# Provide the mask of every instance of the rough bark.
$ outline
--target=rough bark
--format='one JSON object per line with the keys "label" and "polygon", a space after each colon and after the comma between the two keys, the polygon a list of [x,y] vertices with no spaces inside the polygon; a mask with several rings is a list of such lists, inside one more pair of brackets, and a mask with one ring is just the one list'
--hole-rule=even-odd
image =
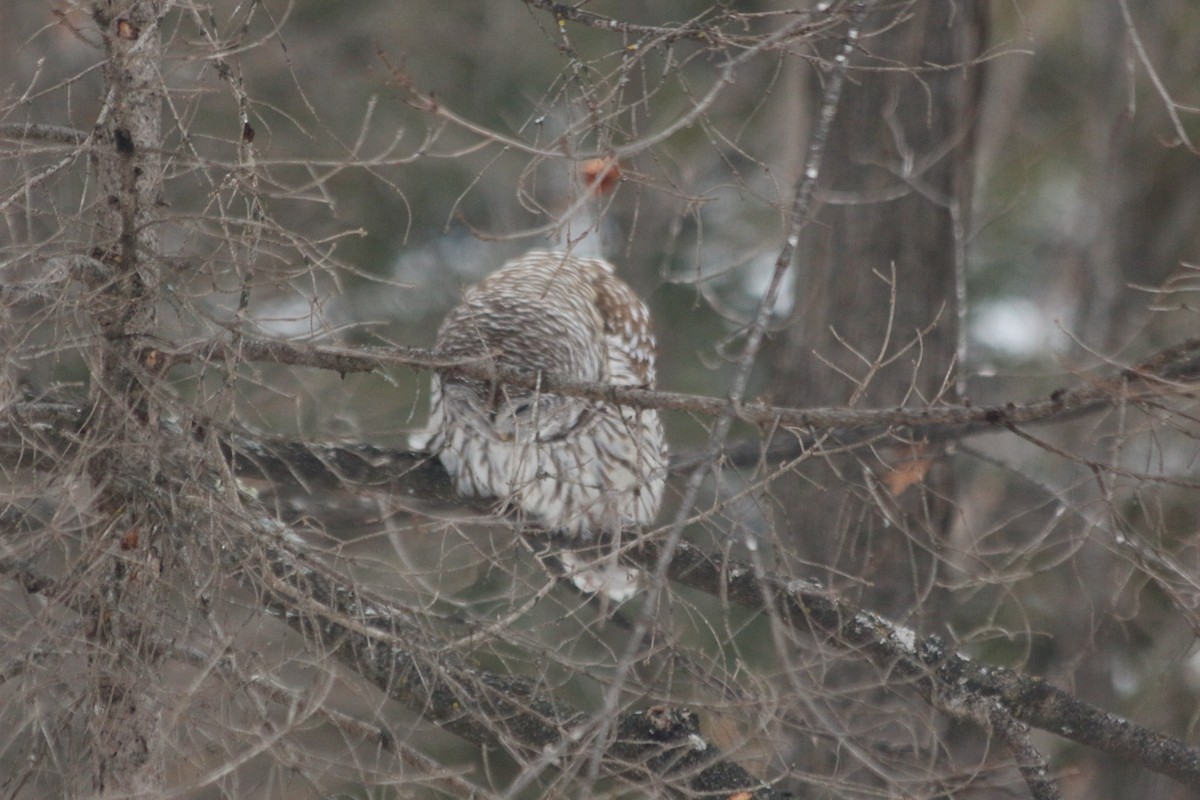
{"label": "rough bark", "polygon": [[[826,200],[802,235],[797,249],[796,316],[769,348],[772,399],[783,405],[805,407],[856,405],[870,407],[923,406],[954,399],[954,369],[959,333],[957,293],[971,182],[972,123],[978,92],[978,67],[965,67],[982,52],[987,11],[974,6],[938,1],[912,5],[904,18],[894,19],[894,8],[873,13],[864,27],[862,49],[853,62],[861,72],[847,86],[832,133],[818,197]],[[902,437],[894,438],[894,449],[860,459],[812,462],[803,487],[781,499],[782,515],[824,533],[799,542],[805,558],[875,580],[882,594],[871,599],[893,609],[914,608],[934,583],[933,563],[917,563],[947,517],[948,477],[933,469],[921,486],[882,514],[871,475],[914,456]],[[913,560],[913,570],[885,577],[872,566]]]}
{"label": "rough bark", "polygon": [[[934,0],[908,5],[899,17],[894,6],[873,10],[868,17],[831,133],[816,198],[825,202],[811,216],[797,245],[794,316],[766,350],[772,401],[789,406],[923,407],[956,400],[954,374],[959,341],[958,296],[972,168],[972,122],[978,95],[978,67],[967,66],[982,53],[987,10],[976,5]],[[825,581],[839,594],[923,630],[938,630],[939,547],[952,516],[952,474],[937,460],[937,449],[895,429],[879,436],[868,450],[805,459],[796,467],[796,477],[773,484],[777,551],[795,559],[787,569]],[[846,687],[869,677],[845,669],[831,680]],[[818,773],[835,767],[825,753],[805,755]],[[887,480],[908,470],[917,476],[907,488],[893,488]],[[881,692],[871,697],[884,706],[894,701]]]}
{"label": "rough bark", "polygon": [[88,349],[92,411],[84,433],[82,470],[94,490],[91,515],[85,526],[86,578],[83,589],[93,602],[85,628],[89,655],[92,768],[93,790],[101,796],[151,796],[162,790],[164,775],[160,729],[162,709],[156,689],[158,658],[147,644],[164,620],[161,574],[172,548],[164,539],[174,530],[170,503],[162,489],[156,406],[152,388],[138,362],[139,340],[152,332],[160,280],[155,206],[163,183],[161,166],[163,81],[159,71],[162,53],[158,24],[164,4],[158,0],[94,0],[91,13],[103,43],[105,100],[92,137],[91,170],[95,185],[95,227],[91,255],[103,268],[87,282],[87,310],[94,327],[93,343]]}

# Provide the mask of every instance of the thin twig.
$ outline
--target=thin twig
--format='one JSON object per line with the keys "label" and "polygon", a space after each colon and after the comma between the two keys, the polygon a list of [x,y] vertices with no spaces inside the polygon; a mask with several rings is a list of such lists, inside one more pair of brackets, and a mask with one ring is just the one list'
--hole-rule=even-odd
{"label": "thin twig", "polygon": [[[686,112],[674,118],[660,130],[619,146],[606,149],[568,154],[573,158],[581,160],[595,158],[629,159],[654,147],[700,120],[721,94],[733,85],[736,71],[747,62],[778,45],[806,34],[812,27],[807,21],[794,23],[760,39],[733,58],[728,59],[706,93],[691,102]],[[415,108],[477,136],[484,140],[527,155],[548,159],[560,159],[565,155],[561,149],[539,147],[471,120],[452,110],[435,97],[418,89],[415,82],[403,69],[392,64],[383,52],[378,52],[378,56],[389,69],[396,84],[409,93],[408,103]]]}
{"label": "thin twig", "polygon": [[1138,33],[1126,0],[1118,0],[1124,22],[1129,33],[1130,40],[1151,81],[1164,104],[1165,108],[1180,141],[1190,150],[1194,153],[1198,150],[1192,142],[1178,113],[1179,104],[1172,99],[1166,87],[1163,83],[1148,55]]}
{"label": "thin twig", "polygon": [[88,132],[62,126],[38,124],[10,124],[0,124],[0,139],[23,141],[41,141],[78,146],[88,140]]}

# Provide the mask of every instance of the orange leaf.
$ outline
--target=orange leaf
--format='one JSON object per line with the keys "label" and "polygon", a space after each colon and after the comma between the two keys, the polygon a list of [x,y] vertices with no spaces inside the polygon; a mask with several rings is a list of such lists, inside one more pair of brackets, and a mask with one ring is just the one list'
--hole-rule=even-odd
{"label": "orange leaf", "polygon": [[892,497],[898,497],[913,485],[920,484],[925,478],[933,462],[932,458],[925,457],[926,445],[922,443],[909,448],[908,457],[893,464],[881,478]]}
{"label": "orange leaf", "polygon": [[616,159],[602,158],[594,158],[584,161],[580,168],[580,174],[585,184],[597,195],[605,195],[612,192],[621,178],[621,169]]}

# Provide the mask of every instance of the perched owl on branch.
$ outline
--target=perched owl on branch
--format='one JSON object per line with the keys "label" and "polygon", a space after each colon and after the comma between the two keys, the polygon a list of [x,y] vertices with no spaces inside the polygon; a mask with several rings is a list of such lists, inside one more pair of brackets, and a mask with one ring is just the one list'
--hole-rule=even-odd
{"label": "perched owl on branch", "polygon": [[[434,376],[432,394],[430,449],[437,452],[460,494],[499,497],[531,521],[585,543],[599,536],[618,540],[623,529],[648,525],[655,519],[663,495],[667,455],[662,427],[657,412],[457,376]],[[437,334],[436,351],[452,359],[491,358],[499,366],[552,374],[564,379],[653,388],[655,380],[655,344],[647,308],[606,260],[576,256],[564,250],[535,250],[511,261],[466,291],[460,304],[447,315]],[[637,590],[637,572],[618,565],[614,556],[588,560],[568,549],[559,555],[578,588],[623,601]]]}

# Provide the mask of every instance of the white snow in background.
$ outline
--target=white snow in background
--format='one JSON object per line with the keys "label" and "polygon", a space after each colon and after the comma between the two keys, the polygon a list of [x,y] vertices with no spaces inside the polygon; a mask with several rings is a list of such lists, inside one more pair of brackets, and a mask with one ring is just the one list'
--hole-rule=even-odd
{"label": "white snow in background", "polygon": [[1182,675],[1184,683],[1194,692],[1200,692],[1200,647],[1196,651],[1185,657],[1182,663]]}
{"label": "white snow in background", "polygon": [[1037,304],[1027,299],[1011,297],[984,303],[972,312],[970,332],[976,343],[1010,357],[1027,358],[1060,350],[1066,342],[1066,337],[1054,319],[1050,318]]}
{"label": "white snow in background", "polygon": [[1141,677],[1137,668],[1126,659],[1121,657],[1114,657],[1111,662],[1111,680],[1114,691],[1120,696],[1126,698],[1134,696],[1139,690],[1141,686]]}
{"label": "white snow in background", "polygon": [[329,332],[331,328],[330,322],[318,306],[306,298],[295,296],[289,298],[277,298],[252,306],[251,322],[265,335],[280,339],[306,339]]}
{"label": "white snow in background", "polygon": [[[755,256],[745,267],[744,278],[745,291],[756,303],[761,302],[769,287],[775,268],[777,253],[765,251]],[[794,307],[795,265],[783,275],[772,310],[773,315],[780,318],[788,316]]]}

